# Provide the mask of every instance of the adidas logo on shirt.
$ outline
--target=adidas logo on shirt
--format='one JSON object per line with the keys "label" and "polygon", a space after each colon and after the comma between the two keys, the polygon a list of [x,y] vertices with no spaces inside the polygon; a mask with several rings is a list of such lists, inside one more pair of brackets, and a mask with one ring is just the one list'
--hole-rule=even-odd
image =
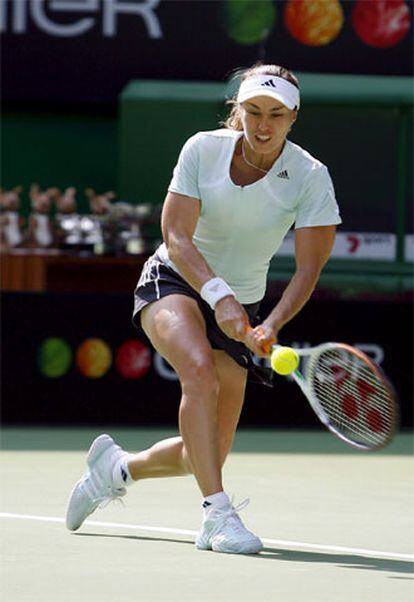
{"label": "adidas logo on shirt", "polygon": [[283,170],[277,174],[277,177],[285,179],[290,179],[288,174],[287,170]]}
{"label": "adidas logo on shirt", "polygon": [[271,79],[268,80],[261,84],[263,86],[268,86],[276,88],[276,86],[273,80]]}

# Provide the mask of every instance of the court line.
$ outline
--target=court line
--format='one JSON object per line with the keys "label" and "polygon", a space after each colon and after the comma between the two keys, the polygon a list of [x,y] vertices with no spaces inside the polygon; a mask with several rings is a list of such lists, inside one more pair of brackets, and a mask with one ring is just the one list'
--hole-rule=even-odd
{"label": "court line", "polygon": [[[280,546],[300,551],[305,549],[315,551],[313,552],[324,551],[334,553],[342,553],[348,555],[357,555],[382,559],[389,559],[405,561],[414,561],[414,554],[409,554],[349,547],[314,543],[307,543],[297,541],[261,538],[263,543]],[[197,536],[198,531],[173,528],[110,522],[86,520],[83,525],[109,528],[126,529],[168,534]],[[61,523],[65,523],[65,519],[60,517],[54,517],[0,512],[0,518],[9,519],[31,520],[35,521]]]}

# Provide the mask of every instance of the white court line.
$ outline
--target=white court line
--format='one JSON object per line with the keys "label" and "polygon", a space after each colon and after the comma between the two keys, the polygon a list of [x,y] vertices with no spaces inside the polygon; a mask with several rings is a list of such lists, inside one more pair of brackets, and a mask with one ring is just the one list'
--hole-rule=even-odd
{"label": "white court line", "polygon": [[[414,561],[414,554],[408,554],[348,547],[331,545],[265,538],[261,538],[263,543],[275,545],[300,551],[301,550],[325,551],[333,553],[341,553],[349,555],[356,555],[386,559]],[[196,536],[198,532],[193,530],[162,527],[156,527],[132,524],[86,520],[83,524],[88,526],[105,527],[120,529],[125,529],[161,533]],[[60,517],[53,517],[10,513],[0,512],[0,518],[39,521],[44,522],[65,523],[65,519]]]}

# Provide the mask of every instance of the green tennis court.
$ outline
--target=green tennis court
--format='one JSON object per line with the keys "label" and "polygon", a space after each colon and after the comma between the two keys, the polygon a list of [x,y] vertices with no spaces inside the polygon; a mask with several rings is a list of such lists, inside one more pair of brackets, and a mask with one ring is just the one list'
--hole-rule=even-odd
{"label": "green tennis court", "polygon": [[[235,504],[250,496],[252,502],[241,514],[247,526],[264,539],[265,549],[259,556],[224,555],[196,550],[192,544],[201,519],[200,498],[192,477],[143,481],[130,488],[124,506],[112,504],[97,512],[74,534],[66,530],[63,517],[69,492],[84,468],[85,453],[92,439],[102,429],[24,429],[4,428],[2,434],[2,469],[1,522],[2,558],[1,599],[8,602],[113,601],[248,601],[321,602],[326,601],[407,602],[414,599],[413,563],[414,531],[414,491],[411,435],[402,434],[384,451],[370,454],[352,450],[326,432],[241,430],[225,468],[226,489],[236,495]],[[106,429],[125,447],[132,451],[146,446],[164,436],[175,434],[173,429]]]}

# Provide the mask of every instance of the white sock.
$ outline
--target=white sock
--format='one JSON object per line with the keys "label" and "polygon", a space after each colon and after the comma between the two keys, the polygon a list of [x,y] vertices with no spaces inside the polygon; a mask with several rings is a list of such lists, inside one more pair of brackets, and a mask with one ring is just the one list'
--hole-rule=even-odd
{"label": "white sock", "polygon": [[132,478],[128,466],[128,462],[131,458],[132,454],[125,453],[115,464],[112,472],[112,476],[113,484],[115,488],[122,488],[130,485],[136,482]]}
{"label": "white sock", "polygon": [[229,497],[223,490],[214,494],[205,497],[202,504],[204,511],[204,516],[207,517],[212,510],[223,507],[231,503]]}

